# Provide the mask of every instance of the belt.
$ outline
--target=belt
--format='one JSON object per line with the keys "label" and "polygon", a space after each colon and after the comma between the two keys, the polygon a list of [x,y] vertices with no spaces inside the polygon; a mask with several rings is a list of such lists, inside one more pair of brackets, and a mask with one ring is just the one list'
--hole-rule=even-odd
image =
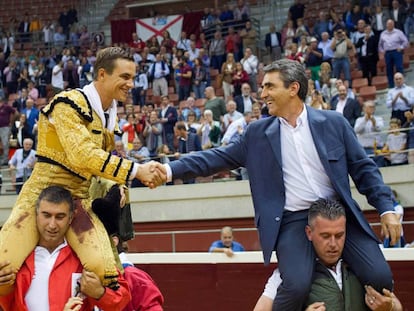
{"label": "belt", "polygon": [[392,49],[394,50],[389,50],[384,53],[389,53],[397,51],[397,49]]}

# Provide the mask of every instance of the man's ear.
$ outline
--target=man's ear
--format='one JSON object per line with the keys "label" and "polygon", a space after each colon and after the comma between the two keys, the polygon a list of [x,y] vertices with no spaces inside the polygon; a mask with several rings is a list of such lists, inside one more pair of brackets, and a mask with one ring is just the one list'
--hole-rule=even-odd
{"label": "man's ear", "polygon": [[305,230],[306,235],[309,241],[312,241],[312,230],[310,226],[308,225],[306,225]]}

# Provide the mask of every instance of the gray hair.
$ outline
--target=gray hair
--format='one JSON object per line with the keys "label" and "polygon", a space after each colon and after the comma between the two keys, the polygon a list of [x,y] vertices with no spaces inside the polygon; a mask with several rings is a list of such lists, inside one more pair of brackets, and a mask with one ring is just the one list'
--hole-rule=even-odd
{"label": "gray hair", "polygon": [[320,198],[311,204],[308,213],[308,225],[312,227],[314,220],[319,216],[325,219],[332,220],[336,220],[342,217],[346,217],[345,210],[343,206],[339,201]]}
{"label": "gray hair", "polygon": [[262,69],[266,73],[274,72],[278,72],[283,83],[286,89],[291,83],[296,82],[298,83],[300,87],[298,92],[298,96],[301,100],[305,101],[308,89],[308,80],[306,76],[305,71],[303,67],[299,62],[291,60],[286,59],[282,59],[273,62]]}

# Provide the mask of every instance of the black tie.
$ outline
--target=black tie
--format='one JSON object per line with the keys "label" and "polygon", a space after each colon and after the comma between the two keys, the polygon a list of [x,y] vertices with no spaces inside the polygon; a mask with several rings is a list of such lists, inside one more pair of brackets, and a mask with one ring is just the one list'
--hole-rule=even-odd
{"label": "black tie", "polygon": [[104,113],[105,119],[105,128],[107,128],[109,121],[109,113],[107,112]]}

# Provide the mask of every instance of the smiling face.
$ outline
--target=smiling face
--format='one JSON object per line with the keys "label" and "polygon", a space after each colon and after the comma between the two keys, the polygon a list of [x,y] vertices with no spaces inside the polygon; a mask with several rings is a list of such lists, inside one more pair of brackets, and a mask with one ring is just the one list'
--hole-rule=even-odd
{"label": "smiling face", "polygon": [[275,116],[284,116],[288,110],[288,106],[291,99],[292,93],[291,87],[285,87],[284,82],[280,78],[279,72],[270,72],[265,74],[262,84],[263,89],[261,95],[262,100],[267,104],[270,115]]}
{"label": "smiling face", "polygon": [[344,246],[345,241],[346,219],[343,215],[335,220],[331,220],[318,216],[317,216],[310,225],[306,226],[306,234],[308,238],[312,243],[319,260],[328,267],[331,267],[336,264],[341,256]]}
{"label": "smiling face", "polygon": [[70,211],[70,207],[67,202],[57,203],[53,203],[46,200],[41,200],[38,207],[36,216],[37,226],[39,233],[40,237],[39,242],[39,246],[42,246],[46,248],[50,251],[52,251],[64,241],[64,237],[70,225],[72,218]]}
{"label": "smiling face", "polygon": [[100,93],[103,105],[104,105],[104,110],[108,108],[112,102],[112,98],[113,99],[123,102],[127,99],[129,91],[133,86],[133,79],[135,75],[135,63],[131,61],[124,59],[118,59],[114,61],[114,68],[111,74],[102,67],[99,71],[98,83],[100,83],[102,87],[100,88],[101,92]]}

